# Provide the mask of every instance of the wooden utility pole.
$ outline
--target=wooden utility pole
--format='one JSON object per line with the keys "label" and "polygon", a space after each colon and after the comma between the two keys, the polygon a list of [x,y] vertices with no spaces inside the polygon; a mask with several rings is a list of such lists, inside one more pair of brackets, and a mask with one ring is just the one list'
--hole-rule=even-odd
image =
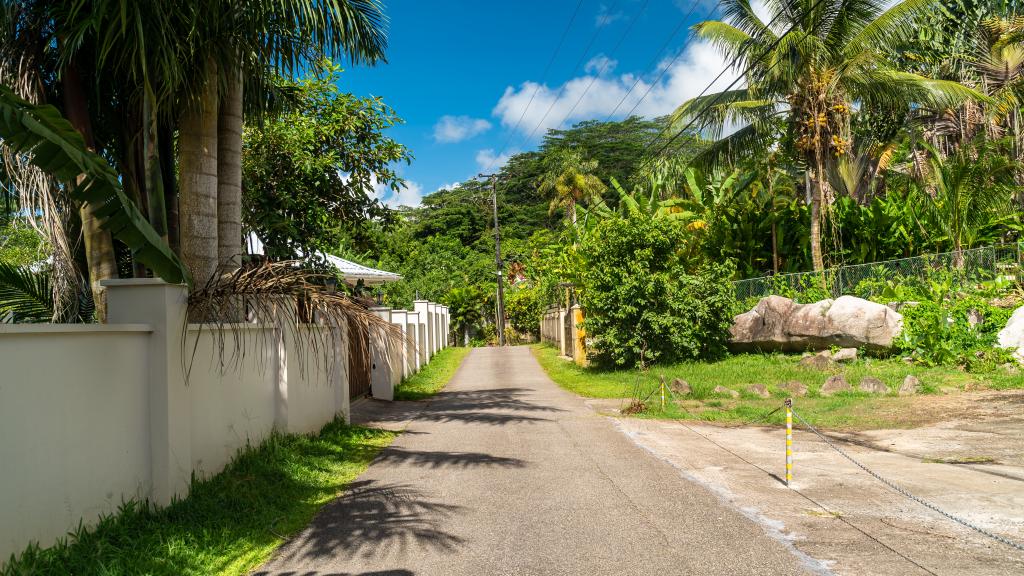
{"label": "wooden utility pole", "polygon": [[479,176],[489,178],[491,183],[491,195],[494,223],[495,245],[496,278],[497,286],[496,315],[496,327],[499,346],[505,346],[505,337],[504,330],[505,326],[504,317],[504,291],[503,287],[504,281],[503,263],[501,257],[501,238],[497,207],[496,186],[496,174],[487,175],[482,174]]}

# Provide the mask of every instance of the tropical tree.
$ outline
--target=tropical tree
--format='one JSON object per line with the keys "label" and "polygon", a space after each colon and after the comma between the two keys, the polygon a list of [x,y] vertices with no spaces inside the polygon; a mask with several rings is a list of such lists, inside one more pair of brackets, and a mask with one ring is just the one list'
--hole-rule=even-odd
{"label": "tropical tree", "polygon": [[771,25],[758,18],[748,0],[722,0],[723,21],[705,21],[694,27],[698,35],[714,44],[745,73],[746,86],[688,100],[673,115],[677,123],[708,115],[712,135],[719,136],[726,123],[742,127],[714,143],[698,157],[704,163],[734,162],[779,142],[792,149],[805,172],[805,184],[809,191],[811,211],[810,241],[814,270],[824,269],[821,235],[824,212],[836,195],[827,178],[831,165],[851,151],[850,119],[855,106],[906,109],[915,104],[943,110],[971,98],[984,99],[980,94],[956,82],[937,80],[894,69],[882,56],[877,46],[906,36],[912,31],[915,16],[939,6],[937,0],[906,0],[886,10],[884,0],[768,0],[767,7],[771,15]]}
{"label": "tropical tree", "polygon": [[599,199],[607,187],[595,173],[598,166],[597,160],[587,160],[578,148],[560,148],[553,151],[544,161],[544,172],[538,181],[538,190],[543,194],[551,196],[550,214],[563,207],[571,224],[575,229],[577,222],[577,213],[576,208],[578,204]]}
{"label": "tropical tree", "polygon": [[1014,176],[1016,165],[983,136],[979,136],[971,145],[958,148],[953,155],[944,158],[932,148],[925,174],[915,178],[917,195],[927,222],[926,229],[940,231],[937,239],[948,242],[954,253],[954,263],[960,268],[963,264],[963,250],[976,244],[984,233],[1005,218],[1012,216],[1011,199],[1015,189]]}
{"label": "tropical tree", "polygon": [[484,319],[483,308],[484,298],[482,288],[478,285],[454,287],[443,300],[449,308],[451,326],[454,331],[462,335],[463,345],[469,344],[471,330],[477,327]]}

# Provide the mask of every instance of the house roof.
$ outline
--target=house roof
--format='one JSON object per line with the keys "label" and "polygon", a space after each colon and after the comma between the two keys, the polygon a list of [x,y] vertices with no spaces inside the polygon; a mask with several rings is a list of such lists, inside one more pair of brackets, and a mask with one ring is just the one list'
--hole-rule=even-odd
{"label": "house roof", "polygon": [[402,276],[396,273],[376,269],[359,264],[333,255],[328,254],[324,256],[339,272],[346,281],[355,284],[358,280],[363,280],[364,284],[370,286],[401,280]]}
{"label": "house roof", "polygon": [[[394,282],[402,279],[401,275],[391,272],[376,269],[329,254],[323,254],[324,258],[335,267],[346,282],[354,285],[361,279],[366,286],[374,286],[390,282]],[[246,241],[249,254],[264,254],[263,244],[255,234],[250,234]]]}

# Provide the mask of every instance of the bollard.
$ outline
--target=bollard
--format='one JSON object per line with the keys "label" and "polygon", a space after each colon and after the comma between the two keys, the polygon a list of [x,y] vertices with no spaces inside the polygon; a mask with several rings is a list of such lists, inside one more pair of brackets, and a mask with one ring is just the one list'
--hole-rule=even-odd
{"label": "bollard", "polygon": [[785,401],[786,417],[786,459],[785,466],[786,470],[785,479],[786,486],[789,487],[792,480],[792,399],[788,397]]}
{"label": "bollard", "polygon": [[664,374],[660,378],[661,405],[661,411],[664,412],[665,410],[665,391],[666,387]]}

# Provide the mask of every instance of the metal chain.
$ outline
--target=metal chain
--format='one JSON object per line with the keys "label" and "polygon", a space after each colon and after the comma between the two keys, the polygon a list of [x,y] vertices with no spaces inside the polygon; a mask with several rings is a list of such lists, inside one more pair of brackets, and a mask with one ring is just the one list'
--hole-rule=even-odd
{"label": "metal chain", "polygon": [[837,446],[808,422],[794,410],[793,414],[811,431],[823,440],[826,444],[845,458],[893,490],[957,523],[1013,548],[1024,552],[1024,545],[993,533],[945,511],[925,500],[916,496],[893,482],[886,479],[863,465]]}

